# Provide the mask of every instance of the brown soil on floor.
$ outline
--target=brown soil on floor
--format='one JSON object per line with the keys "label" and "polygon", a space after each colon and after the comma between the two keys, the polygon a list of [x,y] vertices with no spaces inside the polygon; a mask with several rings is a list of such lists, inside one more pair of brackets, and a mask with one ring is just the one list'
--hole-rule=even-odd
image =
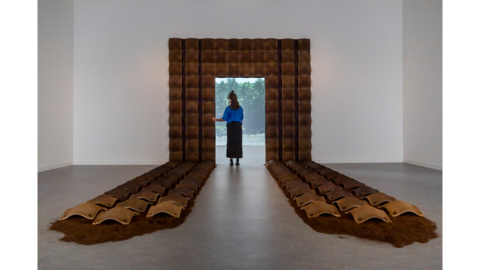
{"label": "brown soil on floor", "polygon": [[158,230],[169,229],[176,228],[184,222],[191,211],[195,204],[195,199],[210,176],[210,172],[200,186],[198,192],[192,201],[190,199],[186,207],[181,213],[180,218],[175,218],[169,215],[161,213],[149,218],[146,218],[149,208],[138,216],[134,216],[129,225],[124,225],[112,220],[108,220],[98,225],[92,225],[93,220],[89,220],[80,216],[73,216],[65,220],[53,222],[50,229],[64,233],[66,235],[59,240],[67,242],[74,242],[78,244],[89,245],[103,243],[111,241],[113,242],[126,240],[136,236],[152,233]]}
{"label": "brown soil on floor", "polygon": [[[308,218],[305,212],[298,207],[295,201],[291,198],[289,194],[279,181],[274,177],[278,185],[289,200],[290,204],[301,219],[315,231],[328,234],[345,235],[351,235],[359,238],[382,242],[387,242],[398,248],[418,242],[425,243],[430,240],[438,237],[435,231],[437,227],[435,223],[423,217],[418,216],[414,214],[406,213],[397,217],[388,216],[393,222],[384,222],[377,219],[372,219],[360,224],[356,223],[351,216],[339,211],[342,217],[335,217],[327,214],[312,218]],[[332,204],[325,196],[327,203]]]}
{"label": "brown soil on floor", "polygon": [[90,245],[112,241],[122,241],[133,237],[150,233],[163,229],[169,229],[177,227],[183,223],[188,215],[192,211],[195,201],[189,201],[187,207],[181,212],[181,216],[177,218],[162,213],[149,218],[145,217],[148,210],[142,213],[138,216],[134,216],[130,224],[126,225],[121,224],[115,221],[109,220],[97,225],[92,225],[93,221],[79,216],[73,216],[65,220],[55,222],[51,225],[50,230],[60,231],[66,235],[60,241],[71,242],[86,245]]}

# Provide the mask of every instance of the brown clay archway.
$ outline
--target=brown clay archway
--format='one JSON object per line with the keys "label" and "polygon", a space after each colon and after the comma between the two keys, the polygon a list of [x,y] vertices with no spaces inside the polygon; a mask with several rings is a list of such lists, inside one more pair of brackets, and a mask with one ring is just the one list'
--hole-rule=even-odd
{"label": "brown clay archway", "polygon": [[266,160],[276,159],[281,161],[296,160],[311,160],[311,118],[310,39],[190,39],[170,38],[169,43],[169,139],[170,161],[192,161],[215,160],[215,123],[209,119],[215,115],[215,77],[265,77],[265,104]]}

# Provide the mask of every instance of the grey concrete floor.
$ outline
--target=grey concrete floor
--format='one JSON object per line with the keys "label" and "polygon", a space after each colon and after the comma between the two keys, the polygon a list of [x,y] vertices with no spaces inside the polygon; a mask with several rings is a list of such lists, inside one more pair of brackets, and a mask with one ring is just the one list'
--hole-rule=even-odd
{"label": "grey concrete floor", "polygon": [[183,224],[174,229],[164,230],[118,242],[112,242],[88,246],[58,241],[64,234],[48,230],[49,224],[59,218],[67,209],[84,202],[155,167],[151,166],[72,166],[40,173],[38,175],[38,269],[357,269],[442,269],[442,172],[402,163],[378,164],[326,164],[330,167],[395,197],[418,206],[427,217],[437,223],[439,238],[424,244],[416,243],[399,249],[385,243],[379,243],[348,236],[339,237],[315,232],[296,215],[285,196],[262,164],[250,165],[246,161],[239,167],[231,167],[217,161],[218,166],[213,172],[197,198],[195,206]]}

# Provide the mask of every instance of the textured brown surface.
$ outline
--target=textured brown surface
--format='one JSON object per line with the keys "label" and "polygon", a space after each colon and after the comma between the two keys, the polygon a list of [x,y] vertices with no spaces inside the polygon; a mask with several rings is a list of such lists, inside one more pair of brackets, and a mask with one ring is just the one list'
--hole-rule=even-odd
{"label": "textured brown surface", "polygon": [[340,189],[342,188],[336,185],[332,182],[329,182],[317,187],[317,190],[321,193],[319,194],[324,195],[329,192],[335,189]]}
{"label": "textured brown surface", "polygon": [[305,194],[294,198],[295,202],[296,200],[297,206],[304,206],[312,202],[317,201],[321,201],[325,202],[325,199],[321,196],[311,193],[307,193]]}
{"label": "textured brown surface", "polygon": [[143,188],[142,191],[149,191],[157,193],[160,195],[164,195],[166,190],[167,189],[163,186],[159,184],[153,183],[152,183],[146,187]]}
{"label": "textured brown surface", "polygon": [[314,188],[317,188],[325,184],[330,183],[331,183],[331,181],[321,176],[318,176],[320,177],[315,179],[315,180],[310,181],[310,185]]}
{"label": "textured brown surface", "polygon": [[131,192],[123,188],[119,187],[118,187],[106,192],[105,193],[105,194],[110,195],[114,197],[118,198],[119,201],[122,201],[126,200],[131,193]]}
{"label": "textured brown surface", "polygon": [[158,203],[166,201],[170,201],[175,203],[183,207],[186,207],[189,199],[179,194],[168,194],[167,196],[163,197],[161,197],[158,201]]}
{"label": "textured brown surface", "polygon": [[141,178],[136,178],[138,179],[134,179],[130,181],[128,181],[136,185],[143,187],[147,186],[151,181],[149,181],[145,179]]}
{"label": "textured brown surface", "polygon": [[333,182],[338,185],[339,185],[347,181],[352,180],[353,180],[353,179],[347,176],[343,175],[339,175],[339,176],[333,179]]}
{"label": "textured brown surface", "polygon": [[97,225],[92,225],[92,221],[81,217],[74,216],[68,219],[56,222],[51,225],[50,229],[61,232],[65,235],[59,240],[69,242],[74,242],[78,244],[89,245],[113,241],[122,241],[133,237],[151,233],[159,230],[175,228],[183,223],[188,215],[193,209],[195,201],[191,201],[186,208],[182,212],[180,217],[176,218],[166,214],[158,214],[150,218],[146,218],[147,211],[132,219],[131,223],[126,226],[115,221],[109,220]]}
{"label": "textured brown surface", "polygon": [[191,177],[188,175],[178,183],[187,182],[193,184],[197,186],[200,186],[203,182],[202,180],[196,177]]}
{"label": "textured brown surface", "polygon": [[334,189],[331,191],[326,193],[325,195],[327,196],[328,200],[333,201],[343,198],[353,196],[352,194],[342,189]]}
{"label": "textured brown surface", "polygon": [[311,182],[307,179],[309,179],[313,180],[313,178],[318,175],[317,173],[310,169],[306,168],[307,169],[300,174],[300,175],[303,181],[304,180],[308,182]]}
{"label": "textured brown surface", "polygon": [[93,223],[91,224],[95,225],[99,224],[107,220],[113,220],[125,225],[129,224],[134,216],[138,215],[138,213],[130,210],[123,207],[115,207],[113,208],[108,210],[108,211],[100,213],[95,219]]}
{"label": "textured brown surface", "polygon": [[132,182],[128,182],[124,184],[118,186],[118,188],[122,188],[130,192],[130,193],[134,193],[138,192],[141,188],[142,187]]}
{"label": "textured brown surface", "polygon": [[385,202],[389,202],[397,200],[393,197],[388,195],[381,192],[377,192],[379,193],[375,193],[361,198],[364,199],[365,199],[372,205],[377,205],[381,204]]}
{"label": "textured brown surface", "polygon": [[324,168],[323,170],[319,171],[320,175],[325,176],[328,174],[333,173],[331,172],[335,172],[331,169],[329,168]]}
{"label": "textured brown surface", "polygon": [[[322,215],[317,217],[309,218],[305,212],[298,207],[294,199],[290,197],[287,191],[283,187],[281,183],[274,177],[278,185],[289,201],[292,208],[301,219],[314,230],[321,233],[341,235],[350,235],[364,239],[382,242],[389,243],[398,248],[412,244],[415,242],[426,243],[430,240],[439,237],[435,232],[437,228],[435,223],[423,217],[408,213],[395,218],[393,222],[385,222],[378,219],[371,219],[367,222],[357,224],[354,220],[352,216],[341,212],[341,217],[336,217],[328,215]],[[277,161],[272,161],[271,164],[277,164],[279,167],[281,163]]]}
{"label": "textured brown surface", "polygon": [[374,189],[368,186],[364,185],[352,190],[353,194],[358,195],[356,196],[363,197],[372,194],[380,192],[376,189]]}
{"label": "textured brown surface", "polygon": [[152,217],[160,213],[165,213],[172,216],[176,218],[180,217],[181,213],[181,211],[185,208],[173,202],[169,201],[164,201],[166,202],[161,202],[151,207],[150,208],[146,216],[148,218]]}
{"label": "textured brown surface", "polygon": [[333,171],[331,172],[326,174],[325,177],[326,178],[332,180],[338,177],[339,175],[340,177],[340,173],[336,172],[337,171]]}
{"label": "textured brown surface", "polygon": [[151,205],[151,203],[141,199],[133,198],[129,198],[129,199],[123,202],[118,203],[116,206],[121,207],[127,208],[128,209],[133,210],[137,212],[144,212],[147,208],[150,203]]}
{"label": "textured brown surface", "polygon": [[364,205],[368,205],[368,203],[362,200],[352,196],[344,198],[338,200],[332,203],[336,204],[341,211],[347,211],[355,207],[358,207]]}
{"label": "textured brown surface", "polygon": [[301,187],[292,188],[292,189],[288,191],[290,195],[292,198],[297,197],[301,195],[307,194],[308,193],[315,194],[315,192],[314,190],[304,186],[299,186]]}
{"label": "textured brown surface", "polygon": [[179,178],[171,175],[166,175],[161,178],[158,179],[153,182],[154,184],[158,184],[165,187],[166,189],[170,189],[178,182]]}
{"label": "textured brown surface", "polygon": [[150,202],[155,203],[160,195],[160,194],[154,192],[149,190],[143,190],[136,194],[133,194],[130,198],[142,199]]}
{"label": "textured brown surface", "polygon": [[289,173],[291,174],[283,174],[279,176],[279,178],[280,182],[281,182],[285,185],[290,182],[294,181],[298,181],[299,179],[296,175]]}
{"label": "textured brown surface", "polygon": [[364,205],[362,206],[356,207],[346,212],[346,214],[351,214],[353,217],[356,223],[361,223],[365,222],[370,219],[374,218],[379,219],[385,222],[392,222],[388,216],[385,212],[369,205]]}
{"label": "textured brown surface", "polygon": [[419,216],[424,216],[422,212],[414,205],[409,204],[403,201],[394,201],[385,204],[379,207],[386,209],[391,216],[396,217],[405,213],[408,212],[415,214]]}
{"label": "textured brown surface", "polygon": [[351,189],[359,187],[364,186],[364,184],[356,180],[352,179],[349,179],[341,183],[344,189]]}
{"label": "textured brown surface", "polygon": [[89,203],[83,203],[67,210],[59,220],[63,220],[75,215],[78,215],[90,220],[94,219],[97,216],[98,212],[107,210],[108,209],[95,204]]}
{"label": "textured brown surface", "polygon": [[335,206],[322,201],[315,201],[305,206],[301,207],[302,210],[304,210],[309,218],[316,217],[323,214],[328,214],[332,215],[336,217],[340,217],[341,216],[336,207]]}
{"label": "textured brown surface", "polygon": [[194,183],[182,180],[176,185],[176,188],[181,187],[185,187],[191,190],[196,191],[198,190],[198,185]]}
{"label": "textured brown surface", "polygon": [[300,179],[297,181],[288,182],[285,186],[287,190],[289,190],[293,188],[302,187],[304,187],[309,188],[308,184],[307,184],[303,182]]}
{"label": "textured brown surface", "polygon": [[176,187],[176,188],[169,191],[169,195],[174,194],[179,194],[190,199],[192,199],[194,197],[195,193],[196,192],[188,188],[184,187]]}
{"label": "textured brown surface", "polygon": [[169,144],[170,160],[183,160],[198,161],[202,159],[215,160],[215,124],[211,119],[215,114],[215,77],[265,77],[265,121],[266,161],[275,158],[305,160],[311,160],[312,135],[311,128],[311,88],[310,41],[306,39],[192,39],[170,38],[169,43]]}
{"label": "textured brown surface", "polygon": [[[60,240],[65,241],[88,245],[112,241],[121,241],[135,236],[153,232],[157,230],[164,229],[173,228],[178,226],[185,221],[186,216],[190,213],[194,204],[194,200],[190,200],[185,208],[181,213],[180,217],[176,218],[166,214],[160,213],[150,218],[146,218],[147,211],[138,214],[138,216],[130,221],[130,223],[126,226],[114,220],[106,219],[101,223],[94,226],[90,220],[76,216],[63,220],[54,222],[49,229],[54,230],[64,233],[66,235]],[[152,192],[146,192],[147,188],[160,185],[151,184],[143,188],[138,194],[132,194],[131,198],[136,198],[144,193],[152,195]],[[210,170],[209,175],[215,167],[215,163],[206,161],[198,165]],[[141,178],[148,174],[154,175],[157,168],[134,179]],[[181,167],[192,167],[196,164],[187,164]],[[204,183],[203,181],[199,188],[199,192]],[[167,165],[163,165],[159,167],[163,169]],[[160,194],[153,193],[157,198]],[[176,195],[182,197],[181,195],[173,194],[172,196]],[[166,164],[173,164],[170,161]]]}
{"label": "textured brown surface", "polygon": [[88,201],[87,202],[92,204],[96,204],[101,206],[110,207],[114,206],[116,202],[118,199],[114,197],[109,195],[104,194],[99,196],[98,196],[95,198]]}

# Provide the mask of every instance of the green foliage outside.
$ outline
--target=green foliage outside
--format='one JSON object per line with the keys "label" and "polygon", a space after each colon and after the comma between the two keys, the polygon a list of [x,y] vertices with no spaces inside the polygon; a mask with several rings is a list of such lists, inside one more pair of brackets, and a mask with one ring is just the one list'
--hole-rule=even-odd
{"label": "green foliage outside", "polygon": [[[220,83],[216,83],[216,118],[222,118],[225,108],[229,105],[227,97],[231,90],[234,90],[237,95],[240,106],[242,107],[244,112],[243,131],[243,135],[248,135],[265,134],[265,82],[263,78],[259,78],[253,83],[246,82],[242,83],[238,83],[234,78],[229,78],[225,81],[221,81]],[[216,136],[226,136],[226,122],[217,122],[216,129]]]}

